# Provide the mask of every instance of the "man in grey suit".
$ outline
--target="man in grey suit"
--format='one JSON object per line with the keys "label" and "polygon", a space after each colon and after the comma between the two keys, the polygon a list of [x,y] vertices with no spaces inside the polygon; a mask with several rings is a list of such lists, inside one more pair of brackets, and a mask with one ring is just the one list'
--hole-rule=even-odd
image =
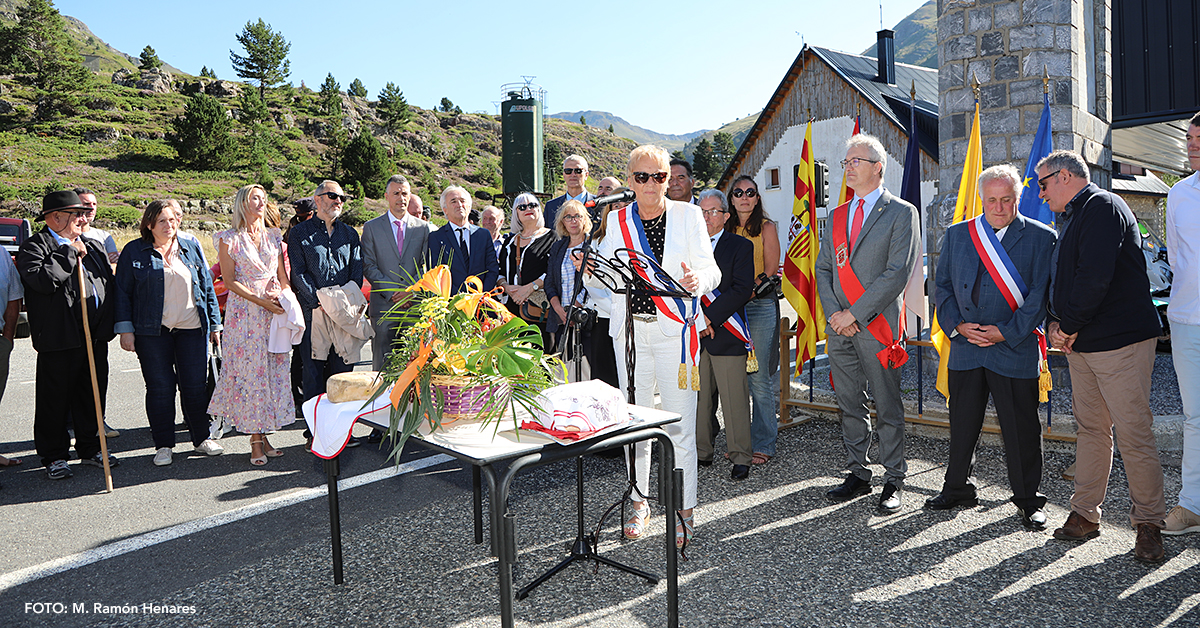
{"label": "man in grey suit", "polygon": [[388,212],[367,222],[364,226],[361,239],[365,278],[372,283],[368,314],[377,329],[372,344],[372,362],[374,370],[381,370],[395,336],[396,322],[385,318],[385,314],[402,296],[400,289],[410,286],[415,278],[419,278],[419,265],[425,260],[430,224],[406,212],[410,201],[410,184],[403,175],[393,175],[386,184],[385,197],[388,203]]}
{"label": "man in grey suit", "polygon": [[885,512],[897,512],[901,506],[901,490],[907,469],[904,453],[904,409],[900,394],[900,367],[906,360],[902,331],[903,289],[919,257],[920,231],[917,209],[891,194],[881,186],[887,158],[882,144],[874,136],[859,134],[848,140],[846,158],[842,161],[847,185],[855,192],[851,201],[833,210],[816,262],[817,289],[826,315],[831,372],[841,416],[849,473],[842,484],[826,493],[829,499],[842,502],[870,492],[871,471],[867,466],[872,431],[867,405],[868,381],[874,398],[879,426],[880,455],[886,474],[878,508]]}
{"label": "man in grey suit", "polygon": [[1037,328],[1046,315],[1051,258],[1057,236],[1054,231],[1036,220],[1028,220],[1016,212],[1023,181],[1014,166],[1003,164],[986,169],[977,181],[985,212],[978,218],[953,225],[946,232],[936,276],[936,311],[942,330],[951,330],[948,363],[950,434],[949,458],[942,492],[926,501],[927,508],[938,510],[977,505],[976,488],[970,479],[989,394],[993,400],[1004,440],[1010,486],[1024,526],[1038,531],[1045,527],[1045,496],[1039,493],[1042,465],[1040,424],[1037,414],[1039,391],[1038,381],[1043,359]]}

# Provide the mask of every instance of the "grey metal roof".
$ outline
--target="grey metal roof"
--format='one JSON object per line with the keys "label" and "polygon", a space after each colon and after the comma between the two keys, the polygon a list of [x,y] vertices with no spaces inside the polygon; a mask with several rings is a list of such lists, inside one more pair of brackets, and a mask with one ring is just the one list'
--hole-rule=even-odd
{"label": "grey metal roof", "polygon": [[1171,188],[1151,172],[1144,175],[1114,175],[1112,179],[1112,190],[1116,192],[1138,194],[1160,197],[1165,197]]}
{"label": "grey metal roof", "polygon": [[1119,129],[1115,123],[1112,132],[1112,146],[1113,158],[1118,161],[1183,176],[1191,173],[1187,155],[1185,136],[1189,123],[1190,116],[1179,120],[1162,121]]}
{"label": "grey metal roof", "polygon": [[[813,46],[812,50],[829,64],[835,71],[849,82],[878,109],[893,119],[898,126],[907,129],[909,125],[908,108],[911,90],[915,85],[918,114],[932,115],[936,124],[938,108],[938,73],[936,69],[895,62],[896,84],[892,85],[875,81],[878,71],[876,58],[835,51],[830,49]],[[897,112],[894,103],[902,103],[903,111]],[[931,154],[937,154],[935,149]]]}

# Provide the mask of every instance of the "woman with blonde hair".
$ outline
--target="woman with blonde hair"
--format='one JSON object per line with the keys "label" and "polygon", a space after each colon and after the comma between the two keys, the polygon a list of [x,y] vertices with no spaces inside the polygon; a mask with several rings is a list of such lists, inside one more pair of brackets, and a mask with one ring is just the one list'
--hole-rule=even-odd
{"label": "woman with blonde hair", "polygon": [[267,194],[261,185],[249,185],[239,190],[235,199],[232,228],[215,235],[222,275],[229,290],[223,336],[224,354],[221,377],[208,408],[208,414],[226,418],[240,431],[251,435],[250,463],[256,466],[266,465],[268,458],[284,455],[282,451],[273,448],[267,440],[267,435],[295,421],[295,407],[289,388],[289,355],[268,352],[268,335],[272,315],[284,313],[278,295],[289,286],[283,260],[284,246],[280,229],[266,227],[264,216],[268,213]]}

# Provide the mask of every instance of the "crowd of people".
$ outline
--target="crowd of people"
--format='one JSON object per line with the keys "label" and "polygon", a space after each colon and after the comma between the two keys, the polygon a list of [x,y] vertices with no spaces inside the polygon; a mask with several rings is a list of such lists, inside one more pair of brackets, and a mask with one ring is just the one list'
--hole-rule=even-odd
{"label": "crowd of people", "polygon": [[[735,178],[727,193],[706,189],[697,198],[690,165],[655,146],[640,146],[630,154],[624,178],[603,177],[594,195],[584,187],[590,171],[585,157],[570,154],[562,164],[566,193],[543,204],[533,192],[515,196],[507,235],[504,210],[490,204],[476,213],[467,189],[449,185],[438,200],[447,224],[437,229],[405,176],[393,175],[384,186],[387,211],[357,231],[338,220],[348,196],[336,181],[321,181],[283,232],[280,213],[260,185],[245,186],[235,196],[231,228],[214,235],[218,273],[228,293],[223,315],[200,241],[179,230],[183,212],[175,199],[155,200],[143,211],[139,237],[118,250],[111,236],[93,227],[96,193],[80,188],[47,194],[38,220],[46,223],[0,270],[0,294],[7,295],[0,352],[4,377],[22,299],[28,310],[37,363],[34,442],[49,479],[69,479],[71,438],[81,463],[102,466],[96,402],[106,400],[108,341],[119,334],[121,349],[137,353],[146,385],[146,414],[158,466],[172,464],[177,390],[194,452],[212,456],[224,453],[209,417],[250,436],[250,464],[260,466],[285,453],[271,446],[267,436],[295,421],[300,403],[324,392],[327,377],[351,370],[367,340],[374,370],[382,369],[401,330],[387,313],[426,266],[447,264],[456,292],[474,275],[484,290],[499,290],[511,312],[539,328],[545,349],[579,361],[570,379],[597,379],[627,391],[625,317],[632,318],[636,404],[653,406],[654,394],[682,420],[666,425],[683,478],[683,504],[674,521],[678,547],[694,537],[698,467],[716,464],[716,434],[724,427],[731,479],[741,480],[776,456],[780,237],[751,175]],[[1178,182],[1167,199],[1167,234],[1177,286],[1169,310],[1186,425],[1180,504],[1167,513],[1149,406],[1150,376],[1160,324],[1152,304],[1136,219],[1121,199],[1091,183],[1087,164],[1077,153],[1059,150],[1037,163],[1039,195],[1059,217],[1057,231],[1016,212],[1024,182],[1011,164],[992,166],[977,181],[984,214],[948,228],[937,265],[935,297],[938,323],[949,336],[950,440],[943,489],[924,504],[941,511],[979,503],[972,479],[976,448],[989,398],[1002,428],[1013,503],[1025,528],[1046,527],[1038,398],[1048,345],[1067,353],[1078,432],[1077,466],[1070,515],[1053,537],[1074,542],[1096,537],[1112,464],[1114,433],[1128,476],[1136,559],[1155,563],[1164,557],[1161,534],[1200,532],[1200,409],[1193,384],[1200,376],[1200,282],[1192,242],[1200,240],[1200,174]],[[888,159],[880,140],[860,133],[848,141],[843,165],[851,199],[829,213],[814,273],[826,317],[827,351],[841,421],[847,476],[826,495],[837,503],[872,493],[873,464],[884,471],[877,509],[888,514],[901,510],[907,466],[899,368],[907,361],[902,294],[920,254],[919,211],[882,186]],[[624,292],[583,261],[585,248],[602,260],[634,255],[655,262],[691,299]],[[632,516],[622,524],[625,538],[643,536],[649,516],[650,443],[629,447]],[[1190,164],[1200,170],[1200,113],[1187,135]],[[211,357],[223,357],[215,386],[209,387]],[[98,390],[93,390],[85,339],[90,338]]]}

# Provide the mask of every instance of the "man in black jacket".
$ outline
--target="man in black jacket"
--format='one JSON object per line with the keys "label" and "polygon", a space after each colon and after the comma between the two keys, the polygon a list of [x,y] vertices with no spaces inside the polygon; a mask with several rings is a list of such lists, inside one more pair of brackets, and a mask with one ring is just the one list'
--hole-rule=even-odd
{"label": "man in black jacket", "polygon": [[[43,212],[36,220],[46,222],[46,228],[31,236],[20,248],[16,263],[24,288],[33,346],[38,353],[36,368],[34,435],[35,446],[50,479],[57,480],[72,477],[68,464],[70,444],[67,417],[73,418],[76,451],[82,463],[103,467],[97,430],[97,420],[82,316],[78,264],[84,264],[86,303],[101,404],[104,405],[108,376],[107,344],[114,336],[113,303],[106,295],[113,281],[112,271],[102,244],[80,237],[87,222],[87,211],[74,191],[66,190],[48,194],[43,201]],[[118,466],[118,460],[110,454],[110,467]]]}
{"label": "man in black jacket", "polygon": [[[711,465],[714,455],[714,419],[719,397],[726,426],[728,456],[733,465],[730,476],[736,481],[748,478],[752,455],[748,380],[746,374],[748,329],[745,325],[744,306],[751,297],[754,280],[753,244],[745,238],[723,230],[728,211],[726,196],[718,190],[708,190],[701,197],[700,204],[713,248],[713,255],[723,275],[717,290],[705,296],[703,314],[706,327],[700,331],[702,349],[699,360],[700,388],[697,408],[696,433],[698,462],[703,466]],[[727,321],[745,337],[739,339],[726,326]]]}
{"label": "man in black jacket", "polygon": [[1138,561],[1154,563],[1164,559],[1161,531],[1166,513],[1162,470],[1152,426],[1149,397],[1157,336],[1162,332],[1152,301],[1136,218],[1121,198],[1090,183],[1087,165],[1077,153],[1059,150],[1051,153],[1038,164],[1040,195],[1061,218],[1051,274],[1048,337],[1052,345],[1068,354],[1077,437],[1075,488],[1071,501],[1072,511],[1064,525],[1053,533],[1056,539],[1080,541],[1098,536],[1101,510],[1111,470],[1114,428],[1126,471],[1132,505],[1130,519],[1138,534],[1133,554]]}

